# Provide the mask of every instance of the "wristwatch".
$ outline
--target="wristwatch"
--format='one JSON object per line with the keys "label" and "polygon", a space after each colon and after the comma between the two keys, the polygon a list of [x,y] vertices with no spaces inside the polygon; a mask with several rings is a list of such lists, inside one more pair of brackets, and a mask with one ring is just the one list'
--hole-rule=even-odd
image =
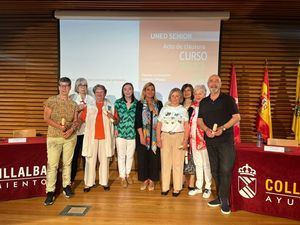
{"label": "wristwatch", "polygon": [[223,132],[227,130],[226,129],[223,125],[222,127],[222,130]]}

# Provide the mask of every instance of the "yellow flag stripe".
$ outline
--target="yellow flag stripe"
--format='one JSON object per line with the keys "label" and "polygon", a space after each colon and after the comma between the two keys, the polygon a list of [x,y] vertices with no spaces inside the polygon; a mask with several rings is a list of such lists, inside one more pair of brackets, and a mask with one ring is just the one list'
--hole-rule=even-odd
{"label": "yellow flag stripe", "polygon": [[296,99],[294,113],[293,120],[292,129],[295,134],[295,140],[299,141],[298,142],[299,145],[300,143],[300,64],[298,67],[297,81],[296,86]]}

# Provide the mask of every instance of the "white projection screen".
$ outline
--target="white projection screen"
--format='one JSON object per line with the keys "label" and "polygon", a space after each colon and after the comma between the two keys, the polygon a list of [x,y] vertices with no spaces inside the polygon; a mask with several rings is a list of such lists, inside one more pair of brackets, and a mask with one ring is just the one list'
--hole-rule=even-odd
{"label": "white projection screen", "polygon": [[72,93],[74,89],[74,85],[77,78],[82,77],[87,78],[90,92],[95,84],[104,84],[108,91],[107,96],[112,102],[121,97],[121,87],[126,82],[131,82],[135,89],[135,94],[138,99],[144,84],[149,81],[155,84],[158,97],[165,104],[170,90],[175,87],[181,88],[184,83],[199,84],[206,84],[208,76],[218,73],[220,26],[221,20],[229,19],[229,13],[220,12],[192,13],[170,13],[112,12],[55,11],[55,15],[60,21],[60,77],[68,76],[72,81]]}

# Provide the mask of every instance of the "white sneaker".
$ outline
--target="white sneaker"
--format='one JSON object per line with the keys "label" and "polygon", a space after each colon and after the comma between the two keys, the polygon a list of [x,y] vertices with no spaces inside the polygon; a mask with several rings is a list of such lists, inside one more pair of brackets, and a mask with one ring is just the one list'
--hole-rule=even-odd
{"label": "white sneaker", "polygon": [[206,199],[210,197],[211,193],[211,190],[209,189],[205,189],[203,193],[203,198],[207,198]]}
{"label": "white sneaker", "polygon": [[202,192],[202,190],[197,188],[193,189],[195,190],[190,190],[188,193],[188,195],[193,196],[199,194],[203,193]]}

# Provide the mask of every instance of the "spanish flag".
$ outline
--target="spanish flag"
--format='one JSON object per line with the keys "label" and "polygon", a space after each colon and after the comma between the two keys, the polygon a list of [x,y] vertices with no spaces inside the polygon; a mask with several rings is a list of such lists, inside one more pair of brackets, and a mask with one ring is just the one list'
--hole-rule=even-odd
{"label": "spanish flag", "polygon": [[268,138],[272,138],[273,137],[272,128],[271,111],[270,96],[270,92],[268,74],[268,69],[266,64],[264,74],[264,80],[262,84],[262,87],[260,100],[260,104],[258,112],[256,128],[257,128],[257,132],[261,133],[263,140],[266,142]]}
{"label": "spanish flag", "polygon": [[294,115],[293,119],[292,130],[295,134],[295,140],[299,141],[298,142],[299,145],[300,143],[300,64],[298,67],[298,72],[296,88],[296,99],[294,111]]}

